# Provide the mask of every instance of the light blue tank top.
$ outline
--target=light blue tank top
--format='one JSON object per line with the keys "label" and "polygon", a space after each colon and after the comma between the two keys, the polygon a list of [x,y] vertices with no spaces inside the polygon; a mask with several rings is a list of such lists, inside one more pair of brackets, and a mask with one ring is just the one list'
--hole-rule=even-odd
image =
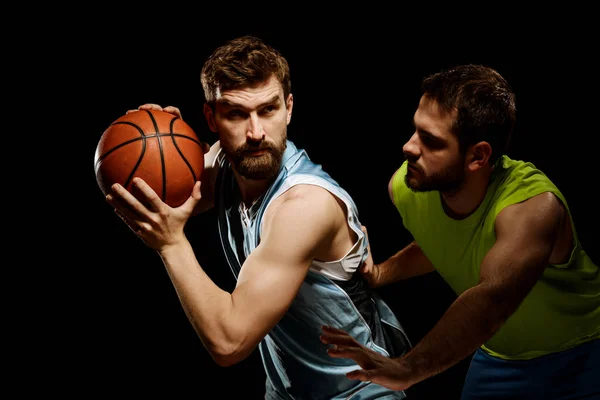
{"label": "light blue tank top", "polygon": [[352,360],[332,358],[326,352],[328,346],[320,342],[321,326],[328,325],[344,329],[365,346],[388,356],[398,357],[409,349],[411,345],[401,325],[388,306],[370,288],[356,270],[367,256],[367,239],[360,227],[356,205],[347,192],[316,164],[311,161],[304,150],[299,150],[288,140],[278,177],[262,198],[247,210],[242,208],[238,188],[229,163],[222,152],[217,157],[218,175],[217,179],[215,204],[218,210],[219,232],[227,260],[236,279],[244,260],[259,243],[262,218],[270,203],[291,187],[298,184],[315,184],[327,189],[346,204],[349,226],[356,232],[358,239],[354,246],[343,259],[332,262],[314,262],[288,311],[258,346],[267,377],[265,399],[405,399],[405,392],[391,390],[375,384],[348,379],[345,374],[359,367]]}

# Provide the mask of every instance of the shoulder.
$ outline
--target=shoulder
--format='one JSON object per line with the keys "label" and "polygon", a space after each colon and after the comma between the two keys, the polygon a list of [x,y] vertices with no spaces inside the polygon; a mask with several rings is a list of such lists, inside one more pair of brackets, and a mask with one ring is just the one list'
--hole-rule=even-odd
{"label": "shoulder", "polygon": [[495,178],[499,182],[491,184],[495,187],[494,203],[495,203],[496,214],[510,214],[511,212],[505,212],[505,208],[512,207],[512,212],[519,212],[519,210],[526,209],[539,203],[549,202],[560,208],[566,205],[565,198],[550,178],[532,164],[528,162],[517,160],[513,160],[503,155],[502,163],[497,171],[494,172]]}
{"label": "shoulder", "polygon": [[529,232],[542,234],[551,232],[555,230],[567,211],[560,199],[553,192],[542,192],[517,203],[507,206],[500,212],[496,218],[496,228],[499,233]]}
{"label": "shoulder", "polygon": [[298,223],[313,223],[326,224],[334,221],[339,212],[343,212],[337,199],[333,194],[326,189],[320,186],[311,184],[297,184],[288,189],[275,199],[268,207],[265,214],[265,224],[275,221],[294,221]]}
{"label": "shoulder", "polygon": [[337,204],[335,196],[328,190],[324,187],[314,184],[297,184],[284,191],[278,198],[274,200],[273,205],[277,205],[296,209],[313,208],[317,212],[326,210],[333,205]]}
{"label": "shoulder", "polygon": [[332,237],[346,222],[344,211],[333,194],[320,186],[302,184],[293,186],[271,202],[265,211],[261,225],[262,237],[277,241],[282,238],[293,238],[297,246],[308,243],[310,247]]}
{"label": "shoulder", "polygon": [[552,181],[545,173],[530,162],[510,159],[508,156],[504,155],[494,174],[498,176],[502,181],[502,186],[511,191],[515,191],[532,194],[538,194],[547,191],[552,191],[559,192],[556,186]]}
{"label": "shoulder", "polygon": [[506,215],[516,214],[516,215],[528,213],[535,215],[542,215],[560,213],[564,208],[562,202],[556,197],[554,193],[548,191],[537,194],[518,203],[508,206],[500,213]]}

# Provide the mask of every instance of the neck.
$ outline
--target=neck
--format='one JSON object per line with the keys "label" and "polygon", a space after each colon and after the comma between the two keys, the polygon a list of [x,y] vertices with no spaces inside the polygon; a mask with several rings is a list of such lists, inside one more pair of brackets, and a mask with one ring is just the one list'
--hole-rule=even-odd
{"label": "neck", "polygon": [[442,192],[440,193],[444,210],[448,216],[454,219],[463,219],[469,216],[478,208],[485,198],[487,192],[487,188],[490,180],[491,169],[486,170],[467,176],[461,185],[458,189],[450,192]]}
{"label": "neck", "polygon": [[234,170],[234,174],[236,178],[242,199],[243,203],[248,207],[252,206],[268,189],[268,188],[272,183],[274,179],[262,180],[251,180],[244,177],[240,175]]}

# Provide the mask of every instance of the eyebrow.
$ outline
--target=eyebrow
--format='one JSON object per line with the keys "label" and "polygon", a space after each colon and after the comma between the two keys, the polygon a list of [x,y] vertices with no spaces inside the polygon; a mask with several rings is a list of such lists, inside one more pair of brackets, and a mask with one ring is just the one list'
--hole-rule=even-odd
{"label": "eyebrow", "polygon": [[[222,99],[217,102],[221,103],[224,106],[231,108],[245,109],[247,108],[238,103],[230,101],[226,99]],[[273,96],[268,100],[260,104],[259,104],[257,108],[262,108],[266,106],[277,104],[280,100],[280,98],[279,94],[276,94]]]}
{"label": "eyebrow", "polygon": [[434,139],[439,141],[443,141],[445,140],[441,138],[426,130],[421,129],[417,129],[417,130],[421,136],[426,136],[432,139]]}
{"label": "eyebrow", "polygon": [[447,140],[434,134],[427,130],[420,128],[417,127],[413,118],[412,123],[412,124],[415,130],[417,131],[420,136],[425,136],[436,141],[445,143],[448,141]]}

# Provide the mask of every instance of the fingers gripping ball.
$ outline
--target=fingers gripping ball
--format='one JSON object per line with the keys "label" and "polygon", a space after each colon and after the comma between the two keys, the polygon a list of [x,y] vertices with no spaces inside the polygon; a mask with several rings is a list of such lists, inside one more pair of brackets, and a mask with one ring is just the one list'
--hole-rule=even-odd
{"label": "fingers gripping ball", "polygon": [[152,188],[165,203],[173,207],[179,206],[189,198],[195,183],[200,179],[204,166],[204,154],[201,142],[190,126],[177,116],[162,111],[148,110],[140,110],[123,115],[111,124],[103,133],[97,145],[94,164],[97,183],[104,194],[108,194],[112,185],[117,182],[131,192],[133,177],[140,177]]}

